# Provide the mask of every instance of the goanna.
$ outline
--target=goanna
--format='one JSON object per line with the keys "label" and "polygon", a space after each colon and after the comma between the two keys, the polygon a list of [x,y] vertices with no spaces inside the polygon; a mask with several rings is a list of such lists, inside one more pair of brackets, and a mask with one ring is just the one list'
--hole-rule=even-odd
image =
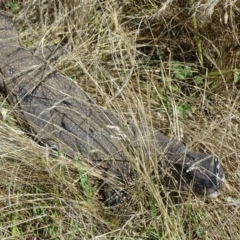
{"label": "goanna", "polygon": [[163,159],[178,171],[181,178],[181,187],[186,190],[190,184],[194,192],[212,198],[218,196],[224,180],[224,173],[217,158],[211,155],[191,151],[183,144],[167,137],[158,131],[131,123],[127,123],[116,114],[100,107],[73,81],[55,71],[51,70],[46,62],[21,45],[16,29],[6,14],[0,13],[0,89],[6,96],[7,101],[12,105],[14,113],[28,133],[32,135],[35,140],[52,146],[56,145],[71,155],[77,152],[85,159],[111,173],[111,175],[126,180],[131,174],[131,165],[129,160],[140,159],[145,162],[154,157],[158,159],[160,166]]}

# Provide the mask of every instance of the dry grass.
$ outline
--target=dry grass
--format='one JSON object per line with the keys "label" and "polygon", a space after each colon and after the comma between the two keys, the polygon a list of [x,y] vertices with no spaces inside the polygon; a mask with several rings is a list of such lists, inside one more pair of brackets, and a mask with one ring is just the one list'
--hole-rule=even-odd
{"label": "dry grass", "polygon": [[[240,2],[231,0],[177,1],[166,0],[163,4],[156,0],[100,1],[87,0],[77,1],[72,0],[36,1],[18,0],[20,1],[2,1],[1,4],[11,16],[19,31],[21,39],[25,46],[32,48],[62,43],[69,52],[54,65],[58,70],[74,79],[100,104],[126,118],[134,118],[182,141],[194,150],[210,152],[218,156],[226,173],[227,183],[220,198],[212,201],[192,196],[176,199],[171,196],[171,189],[162,186],[158,181],[161,177],[154,173],[150,176],[149,171],[137,174],[135,184],[126,187],[130,193],[131,199],[115,209],[109,209],[98,200],[97,190],[99,186],[96,180],[101,178],[101,174],[88,166],[84,162],[72,161],[63,156],[57,157],[49,156],[48,151],[34,142],[16,127],[13,120],[8,118],[0,122],[0,157],[1,161],[0,174],[2,180],[0,187],[0,239],[240,239],[240,234],[239,163],[240,149],[238,140],[240,116],[239,108],[238,52]],[[9,108],[6,104],[0,110],[3,114]],[[176,64],[177,60],[183,65]]]}

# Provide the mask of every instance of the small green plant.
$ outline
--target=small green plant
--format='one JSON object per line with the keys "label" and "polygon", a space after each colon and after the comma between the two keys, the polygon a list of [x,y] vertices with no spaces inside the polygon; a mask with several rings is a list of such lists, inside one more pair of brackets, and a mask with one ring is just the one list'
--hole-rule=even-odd
{"label": "small green plant", "polygon": [[[52,239],[58,239],[56,238],[55,238],[57,234],[58,230],[58,228],[56,224],[52,224],[48,226],[47,229],[46,228],[48,234],[51,238]],[[53,221],[54,223],[57,222],[55,218],[54,212],[51,217],[53,219],[54,217],[54,221]]]}
{"label": "small green plant", "polygon": [[12,126],[15,126],[15,120],[13,116],[11,115],[7,115],[6,119],[5,120],[6,123]]}
{"label": "small green plant", "polygon": [[[81,187],[82,185],[83,193],[84,195],[88,202],[89,201],[90,201],[96,189],[96,187],[92,187],[90,183],[87,171],[85,170],[80,166],[78,166],[78,171]],[[79,161],[79,159],[76,155],[74,158],[75,161]]]}
{"label": "small green plant", "polygon": [[200,84],[200,86],[203,85],[204,85],[204,78],[202,76],[196,75],[198,76],[194,76],[193,80],[194,78],[194,83],[199,86]]}
{"label": "small green plant", "polygon": [[11,1],[7,1],[5,4],[5,5],[9,10],[10,8],[10,10],[13,14],[17,14],[20,8],[19,9],[19,5],[17,1],[13,0]]}
{"label": "small green plant", "polygon": [[[186,211],[188,211],[188,226],[185,226],[188,228],[190,235],[190,239],[197,237],[197,239],[206,239],[206,233],[207,235],[206,226],[206,221],[200,221],[199,218],[200,220],[199,216],[196,216],[191,208],[190,208]],[[206,217],[204,213],[202,211],[201,215],[201,219],[206,219]]]}
{"label": "small green plant", "polygon": [[27,48],[32,48],[30,47],[34,44],[33,43],[31,40],[27,39],[22,39],[21,42],[23,45],[24,46]]}
{"label": "small green plant", "polygon": [[12,214],[11,219],[13,224],[12,225],[11,229],[12,237],[18,237],[20,236],[20,232],[17,225],[16,224],[19,220],[20,219],[19,210],[19,201],[18,196],[17,194],[16,201],[16,202],[11,209],[12,210]]}
{"label": "small green plant", "polygon": [[171,67],[174,77],[180,80],[186,80],[188,78],[193,77],[193,72],[192,68],[188,65],[184,63],[181,63],[177,61],[173,61],[171,65]]}
{"label": "small green plant", "polygon": [[[190,116],[192,112],[191,106],[185,103],[179,103],[176,108],[177,114],[178,117],[182,118],[186,118]],[[170,100],[168,94],[169,89],[168,91],[166,88],[160,88],[158,93],[159,93],[160,96],[162,96],[162,102],[167,111],[169,112],[170,108]],[[174,93],[178,93],[182,90],[176,85],[172,85],[171,88],[171,92]],[[196,94],[194,93],[190,96],[193,98],[197,97],[196,96]]]}
{"label": "small green plant", "polygon": [[234,83],[238,82],[239,78],[239,69],[236,69],[236,67],[233,71]]}
{"label": "small green plant", "polygon": [[16,121],[12,114],[9,114],[10,111],[9,111],[6,106],[6,109],[4,105],[6,104],[4,102],[0,102],[0,115],[2,120],[6,123],[11,126],[14,126],[14,128],[19,129],[20,129],[19,126],[16,125]]}
{"label": "small green plant", "polygon": [[186,118],[191,115],[192,109],[191,111],[191,107],[187,104],[179,104],[177,107],[177,113],[178,117],[182,118]]}
{"label": "small green plant", "polygon": [[162,59],[163,55],[163,53],[160,49],[156,49],[153,53],[151,60],[158,60]]}

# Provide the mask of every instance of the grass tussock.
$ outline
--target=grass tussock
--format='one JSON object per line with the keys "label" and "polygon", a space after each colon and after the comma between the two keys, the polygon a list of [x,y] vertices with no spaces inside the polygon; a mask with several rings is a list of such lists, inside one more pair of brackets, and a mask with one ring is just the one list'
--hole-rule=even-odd
{"label": "grass tussock", "polygon": [[131,198],[112,210],[104,205],[99,200],[98,191],[103,175],[83,161],[69,159],[63,156],[54,156],[45,148],[40,146],[24,134],[19,128],[11,114],[6,114],[10,109],[2,98],[0,130],[0,157],[1,161],[0,174],[1,179],[0,190],[0,239],[239,239],[240,206],[239,165],[240,148],[239,139],[239,125],[240,121],[239,106],[239,27],[240,2],[231,0],[217,1],[208,0],[204,1],[173,1],[137,0],[121,1],[106,0],[102,1],[76,1],[72,0],[42,1],[13,0],[1,2],[1,6],[12,18],[19,32],[22,43],[29,48],[40,48],[47,45],[62,44],[68,53],[51,66],[75,80],[99,104],[118,113],[121,117],[133,119],[161,131],[182,141],[191,148],[197,151],[205,151],[218,156],[226,174],[227,182],[221,196],[215,200],[202,199],[191,194],[184,196],[177,193],[177,198],[173,197],[172,188],[161,184],[162,176],[154,170],[154,159],[151,167],[137,171],[135,182],[123,187]]}

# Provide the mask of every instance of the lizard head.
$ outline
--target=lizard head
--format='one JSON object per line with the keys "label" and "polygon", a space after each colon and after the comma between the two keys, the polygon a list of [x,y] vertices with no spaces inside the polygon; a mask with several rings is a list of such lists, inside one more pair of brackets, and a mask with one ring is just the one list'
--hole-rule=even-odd
{"label": "lizard head", "polygon": [[213,156],[203,153],[199,153],[189,152],[185,154],[183,159],[181,173],[181,188],[184,190],[188,190],[190,185],[193,191],[193,192],[199,195],[208,197],[209,198],[216,198],[220,193],[220,191],[225,180],[225,176],[223,171],[217,158]]}

